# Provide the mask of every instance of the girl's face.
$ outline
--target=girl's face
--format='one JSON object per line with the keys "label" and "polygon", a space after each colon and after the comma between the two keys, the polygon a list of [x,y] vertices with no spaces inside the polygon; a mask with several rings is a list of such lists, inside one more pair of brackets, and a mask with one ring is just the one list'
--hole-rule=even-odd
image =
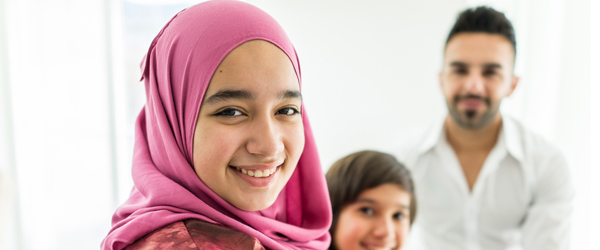
{"label": "girl's face", "polygon": [[396,184],[385,184],[363,191],[355,202],[344,207],[340,213],[335,231],[333,237],[335,246],[340,250],[371,249],[400,249],[409,233],[410,221],[410,194],[402,189]]}
{"label": "girl's face", "polygon": [[248,211],[262,210],[272,205],[294,171],[304,147],[304,131],[301,113],[302,100],[299,88],[299,83],[290,59],[279,48],[268,42],[260,40],[253,40],[238,46],[224,59],[214,73],[200,109],[194,136],[193,158],[195,171],[200,179],[213,191],[222,198],[237,208]]}

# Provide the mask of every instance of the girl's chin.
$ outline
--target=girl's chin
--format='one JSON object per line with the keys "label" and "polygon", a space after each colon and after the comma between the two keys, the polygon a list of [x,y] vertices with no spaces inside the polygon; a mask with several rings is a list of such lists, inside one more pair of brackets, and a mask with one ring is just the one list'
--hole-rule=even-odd
{"label": "girl's chin", "polygon": [[275,197],[257,197],[257,199],[247,199],[251,197],[243,197],[243,199],[245,200],[234,203],[229,202],[231,204],[237,208],[241,210],[253,212],[263,210],[273,205],[277,197],[278,196],[273,196]]}

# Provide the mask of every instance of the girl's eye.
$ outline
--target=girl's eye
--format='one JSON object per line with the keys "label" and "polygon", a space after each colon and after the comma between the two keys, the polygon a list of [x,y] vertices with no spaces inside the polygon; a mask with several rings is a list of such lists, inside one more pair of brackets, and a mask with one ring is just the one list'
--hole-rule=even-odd
{"label": "girl's eye", "polygon": [[215,114],[216,116],[231,117],[231,118],[243,115],[244,114],[240,111],[235,109],[225,109]]}
{"label": "girl's eye", "polygon": [[277,111],[277,114],[287,115],[291,116],[292,115],[299,114],[299,111],[297,109],[293,108],[285,107],[287,108],[283,108]]}
{"label": "girl's eye", "polygon": [[363,207],[359,209],[361,212],[367,215],[372,215],[374,214],[374,210],[372,208],[368,207]]}
{"label": "girl's eye", "polygon": [[400,220],[404,218],[405,217],[403,213],[399,212],[394,214],[393,215],[393,219],[398,220]]}

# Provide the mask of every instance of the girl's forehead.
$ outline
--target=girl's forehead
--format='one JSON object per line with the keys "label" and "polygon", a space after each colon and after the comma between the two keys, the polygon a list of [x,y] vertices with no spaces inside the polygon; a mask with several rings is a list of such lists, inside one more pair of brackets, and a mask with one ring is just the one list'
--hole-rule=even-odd
{"label": "girl's forehead", "polygon": [[293,65],[287,55],[280,49],[274,45],[268,42],[260,40],[254,40],[245,43],[232,50],[223,60],[216,70],[210,82],[207,90],[206,97],[210,99],[212,95],[227,93],[233,96],[249,99],[259,98],[265,95],[281,95],[290,92],[299,92],[299,83]]}

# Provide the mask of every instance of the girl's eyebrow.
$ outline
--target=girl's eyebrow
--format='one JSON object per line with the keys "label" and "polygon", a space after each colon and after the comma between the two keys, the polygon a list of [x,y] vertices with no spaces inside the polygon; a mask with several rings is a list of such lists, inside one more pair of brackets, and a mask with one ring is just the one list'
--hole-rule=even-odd
{"label": "girl's eyebrow", "polygon": [[205,104],[209,105],[232,99],[254,100],[256,98],[255,97],[251,92],[244,90],[223,89],[225,90],[221,90],[207,98]]}
{"label": "girl's eyebrow", "polygon": [[[243,100],[252,100],[256,99],[255,95],[251,92],[246,90],[224,89],[214,94],[207,98],[205,104],[211,105],[228,100],[232,99]],[[279,99],[298,99],[302,100],[302,95],[299,91],[293,90],[283,91],[279,96]]]}
{"label": "girl's eyebrow", "polygon": [[280,99],[298,99],[302,100],[302,95],[299,91],[293,90],[286,90],[288,91],[284,91],[281,95],[280,93]]}

